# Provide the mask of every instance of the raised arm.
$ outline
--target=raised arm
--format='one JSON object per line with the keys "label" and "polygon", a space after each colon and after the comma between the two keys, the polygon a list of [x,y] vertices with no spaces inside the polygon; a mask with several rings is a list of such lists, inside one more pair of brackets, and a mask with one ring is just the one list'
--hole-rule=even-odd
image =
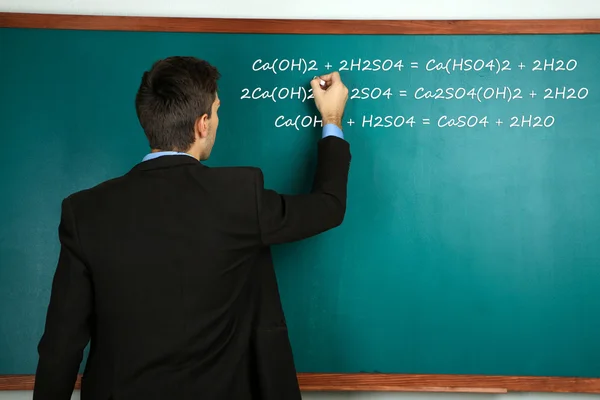
{"label": "raised arm", "polygon": [[324,232],[341,224],[344,219],[346,208],[347,184],[351,157],[349,144],[344,138],[342,130],[342,119],[349,91],[342,82],[339,73],[335,72],[311,80],[316,105],[321,114],[324,125],[323,137],[318,144],[318,162],[311,193],[299,195],[281,195],[272,190],[265,189],[262,173],[258,171],[256,177],[257,210],[262,242],[266,245],[299,240]]}

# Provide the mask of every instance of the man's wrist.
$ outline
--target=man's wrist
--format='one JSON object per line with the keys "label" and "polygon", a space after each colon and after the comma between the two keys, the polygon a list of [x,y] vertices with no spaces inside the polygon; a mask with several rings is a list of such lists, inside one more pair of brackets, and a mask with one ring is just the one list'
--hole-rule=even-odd
{"label": "man's wrist", "polygon": [[324,118],[323,121],[323,126],[331,124],[336,125],[339,129],[343,129],[342,127],[342,123],[341,118],[337,117],[331,117],[327,118]]}

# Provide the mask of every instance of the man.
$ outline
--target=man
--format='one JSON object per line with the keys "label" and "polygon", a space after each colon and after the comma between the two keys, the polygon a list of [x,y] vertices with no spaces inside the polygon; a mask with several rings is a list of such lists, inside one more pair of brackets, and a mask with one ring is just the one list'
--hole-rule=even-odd
{"label": "man", "polygon": [[312,193],[300,195],[281,195],[263,187],[263,175],[258,168],[210,168],[201,163],[209,157],[217,135],[219,99],[217,93],[218,70],[205,61],[187,57],[173,57],[157,62],[143,77],[136,100],[137,114],[153,151],[125,175],[67,197],[63,202],[59,232],[61,251],[53,283],[44,334],[41,340],[33,400],[68,400],[71,396],[84,349],[91,338],[90,354],[82,380],[81,400],[191,400],[286,400],[301,399],[269,248],[272,244],[300,240],[338,226],[344,218],[350,157],[349,144],[344,140],[340,124],[349,92],[336,72],[311,81],[315,99],[324,124],[323,137],[318,144],[318,163]]}

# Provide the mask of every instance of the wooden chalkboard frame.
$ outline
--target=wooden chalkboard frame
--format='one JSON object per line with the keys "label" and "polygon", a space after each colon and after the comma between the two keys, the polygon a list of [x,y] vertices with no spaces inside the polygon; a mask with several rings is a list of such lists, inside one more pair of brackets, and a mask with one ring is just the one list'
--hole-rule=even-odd
{"label": "wooden chalkboard frame", "polygon": [[[256,33],[319,34],[383,34],[406,35],[427,34],[447,35],[454,34],[467,35],[484,34],[491,35],[514,34],[600,34],[600,19],[516,20],[331,20],[199,18],[73,15],[61,14],[0,13],[0,28],[28,28],[51,29],[167,32]],[[530,392],[600,393],[600,378],[516,376],[395,374],[371,374],[299,373],[298,378],[302,391],[385,391],[408,392],[462,392],[485,393]],[[0,390],[33,390],[35,375],[2,375],[0,379]],[[80,376],[75,387],[80,388]]]}
{"label": "wooden chalkboard frame", "polygon": [[328,20],[282,19],[201,18],[116,16],[103,16],[58,14],[0,13],[0,27],[87,30],[179,32],[248,33],[329,34],[392,34],[396,35],[433,34],[564,34],[585,34],[600,33],[600,19],[566,19],[552,20],[546,19],[524,20]]}

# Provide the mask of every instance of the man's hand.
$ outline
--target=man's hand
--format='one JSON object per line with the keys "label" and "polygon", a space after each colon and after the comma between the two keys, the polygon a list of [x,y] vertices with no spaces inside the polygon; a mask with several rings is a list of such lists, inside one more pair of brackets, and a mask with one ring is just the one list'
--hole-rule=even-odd
{"label": "man's hand", "polygon": [[[348,89],[343,83],[338,72],[334,72],[329,74],[314,78],[311,82],[316,105],[322,117],[324,125],[329,124],[334,124],[342,129],[342,119],[348,95]],[[321,84],[323,80],[326,84]]]}

